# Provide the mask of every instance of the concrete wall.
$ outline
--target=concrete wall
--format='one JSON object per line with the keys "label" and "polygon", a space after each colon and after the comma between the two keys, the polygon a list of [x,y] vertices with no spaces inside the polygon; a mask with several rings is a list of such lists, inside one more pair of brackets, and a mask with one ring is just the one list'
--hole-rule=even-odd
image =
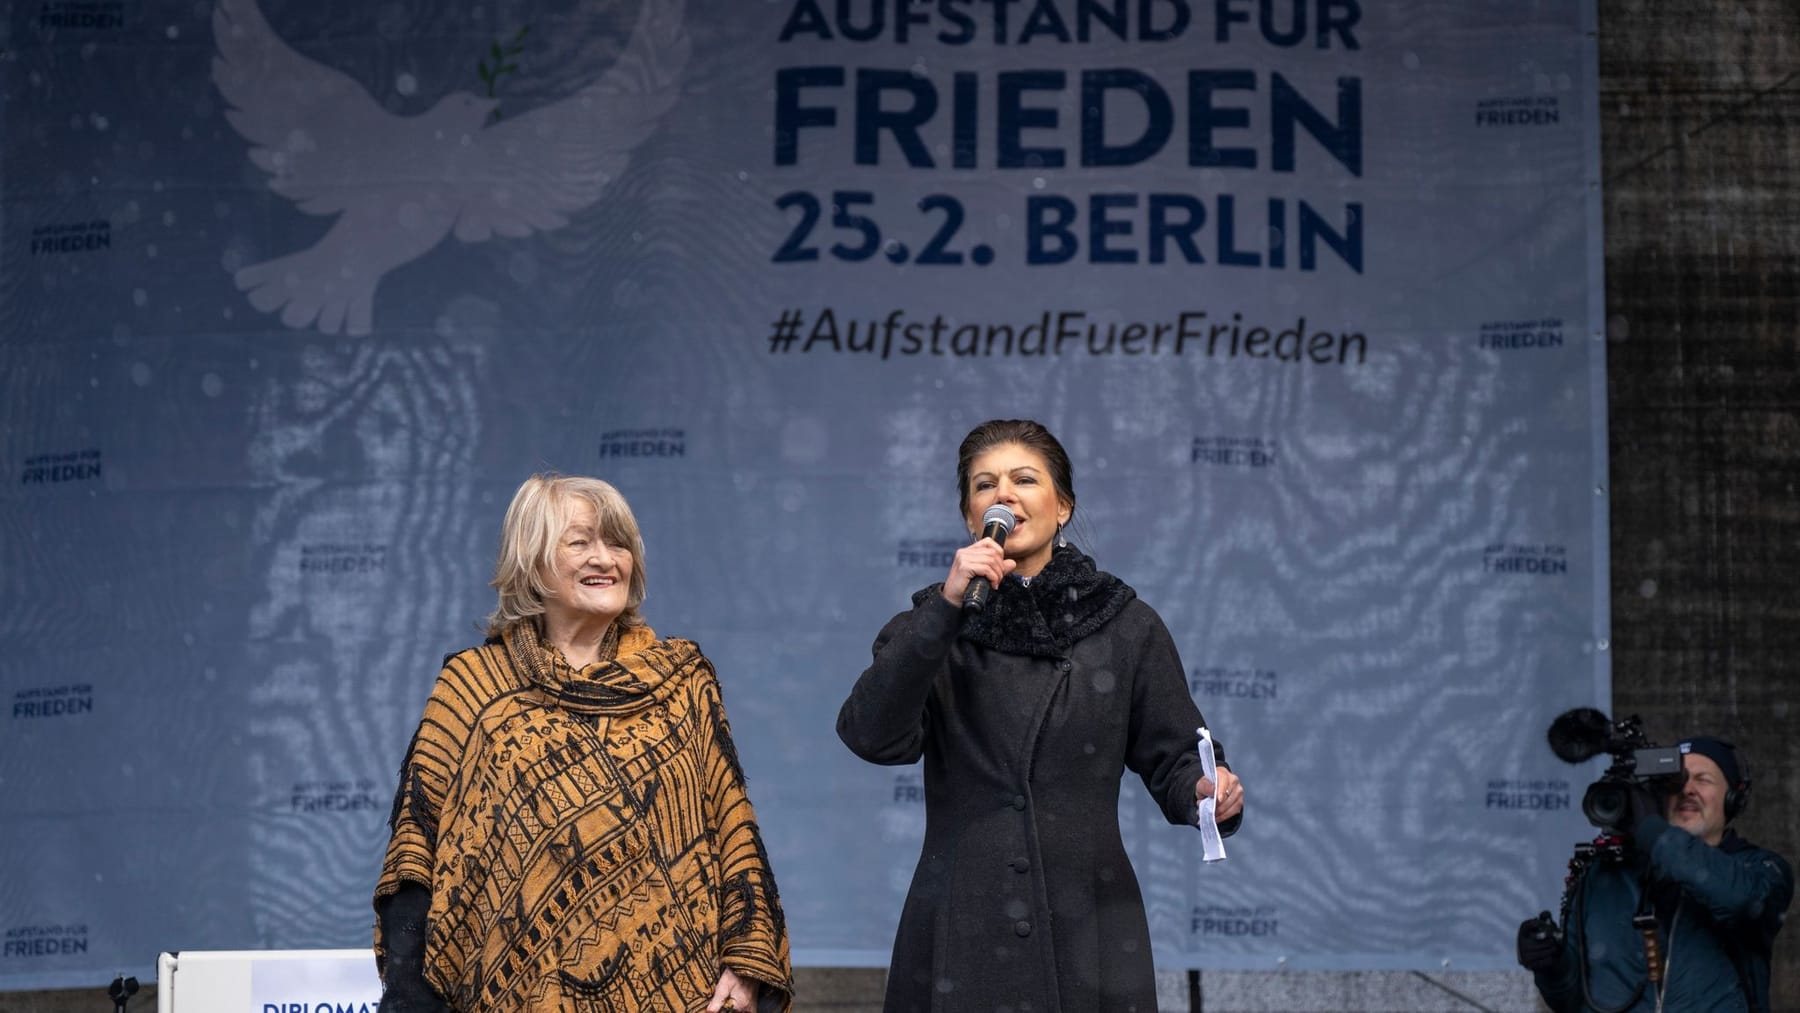
{"label": "concrete wall", "polygon": [[[1800,4],[1793,0],[1600,0],[1610,412],[1613,635],[1616,713],[1641,713],[1653,739],[1665,742],[1690,731],[1709,731],[1734,740],[1750,757],[1755,785],[1741,832],[1793,860],[1800,859],[1800,739],[1795,738],[1800,666],[1800,384]],[[1774,1001],[1776,1009],[1800,1010],[1800,931],[1790,927],[1778,940]]]}
{"label": "concrete wall", "polygon": [[[1800,744],[1794,720],[1800,686],[1800,299],[1800,3],[1795,0],[1600,0],[1609,362],[1615,693],[1616,712],[1641,714],[1659,742],[1699,729],[1731,737],[1748,752],[1754,767],[1753,803],[1740,829],[1793,860],[1800,857]],[[1199,981],[1206,1011],[1532,1009],[1530,989],[1521,975],[1208,974]],[[882,972],[809,970],[800,975],[801,1010],[861,1013],[878,1009]],[[105,1013],[105,981],[88,991],[0,994],[0,1013]],[[1778,943],[1774,1008],[1800,1011],[1800,930],[1789,930]],[[1163,981],[1165,1008],[1185,1007],[1183,980]],[[138,993],[132,1011],[154,1009],[154,986]]]}

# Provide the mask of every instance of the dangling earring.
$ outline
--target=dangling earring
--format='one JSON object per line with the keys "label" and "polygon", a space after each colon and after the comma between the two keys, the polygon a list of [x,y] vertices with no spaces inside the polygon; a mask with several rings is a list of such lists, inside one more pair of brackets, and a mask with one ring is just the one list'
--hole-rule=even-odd
{"label": "dangling earring", "polygon": [[1060,548],[1066,547],[1068,544],[1063,532],[1063,525],[1059,524],[1057,528],[1055,547]]}

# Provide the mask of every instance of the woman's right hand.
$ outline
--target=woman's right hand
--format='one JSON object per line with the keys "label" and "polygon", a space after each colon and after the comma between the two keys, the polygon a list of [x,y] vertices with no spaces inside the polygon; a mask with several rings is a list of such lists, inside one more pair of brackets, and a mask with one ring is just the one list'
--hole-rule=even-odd
{"label": "woman's right hand", "polygon": [[943,597],[952,604],[961,607],[965,592],[971,580],[978,576],[987,578],[991,587],[998,587],[1005,576],[1016,568],[1016,562],[1004,557],[1002,546],[992,538],[982,538],[956,552],[943,586]]}

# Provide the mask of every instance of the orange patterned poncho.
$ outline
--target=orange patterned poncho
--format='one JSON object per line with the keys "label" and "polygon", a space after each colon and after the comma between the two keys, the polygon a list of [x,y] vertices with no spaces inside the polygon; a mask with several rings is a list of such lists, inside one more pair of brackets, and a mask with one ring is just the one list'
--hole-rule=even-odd
{"label": "orange patterned poncho", "polygon": [[487,644],[446,659],[405,762],[376,901],[415,881],[432,894],[425,946],[425,977],[454,1010],[493,1013],[552,1011],[693,1011],[705,1008],[724,966],[764,984],[759,1010],[786,1010],[792,987],[787,934],[773,879],[728,728],[715,672],[693,642],[657,639],[646,627],[623,631],[616,658],[577,672],[526,623]]}

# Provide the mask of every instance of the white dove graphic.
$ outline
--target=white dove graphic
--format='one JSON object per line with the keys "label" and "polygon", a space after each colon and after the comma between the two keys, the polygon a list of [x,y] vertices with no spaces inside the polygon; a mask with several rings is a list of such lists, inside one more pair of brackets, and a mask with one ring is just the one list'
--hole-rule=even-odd
{"label": "white dove graphic", "polygon": [[348,75],[302,56],[275,34],[254,0],[218,0],[213,19],[217,47],[212,79],[228,104],[227,119],[252,145],[248,158],[271,176],[269,187],[309,214],[339,216],[325,236],[308,249],[237,270],[233,280],[259,311],[280,313],[285,326],[362,336],[371,330],[375,291],[385,273],[428,252],[453,230],[462,242],[481,242],[496,234],[514,238],[567,225],[569,215],[593,204],[677,97],[677,84],[691,45],[682,25],[683,0],[645,0],[627,47],[603,76],[565,99],[489,125],[497,101],[461,91],[449,94],[421,116],[392,115]]}

